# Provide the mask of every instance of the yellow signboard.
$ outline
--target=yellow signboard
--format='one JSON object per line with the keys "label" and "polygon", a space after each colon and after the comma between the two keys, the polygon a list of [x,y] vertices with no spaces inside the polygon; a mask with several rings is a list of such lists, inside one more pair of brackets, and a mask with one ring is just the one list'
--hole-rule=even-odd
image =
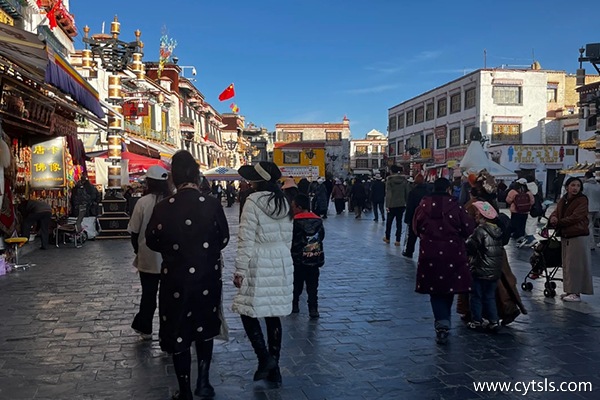
{"label": "yellow signboard", "polygon": [[0,23],[3,23],[12,26],[14,26],[14,19],[1,9],[0,10]]}
{"label": "yellow signboard", "polygon": [[424,159],[428,159],[432,158],[432,151],[430,148],[420,149],[420,157]]}

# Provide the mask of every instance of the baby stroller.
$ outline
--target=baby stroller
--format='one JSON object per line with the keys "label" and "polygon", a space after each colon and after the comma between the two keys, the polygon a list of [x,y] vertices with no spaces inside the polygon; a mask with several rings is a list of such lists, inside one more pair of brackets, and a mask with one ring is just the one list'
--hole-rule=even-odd
{"label": "baby stroller", "polygon": [[543,239],[533,246],[534,251],[530,258],[531,269],[525,277],[521,287],[525,291],[530,291],[534,288],[532,283],[527,280],[535,280],[539,278],[545,278],[544,288],[544,297],[554,297],[556,294],[556,281],[561,281],[564,279],[556,277],[557,272],[562,266],[561,242],[557,235],[556,229],[550,235],[548,226],[542,229],[541,235]]}

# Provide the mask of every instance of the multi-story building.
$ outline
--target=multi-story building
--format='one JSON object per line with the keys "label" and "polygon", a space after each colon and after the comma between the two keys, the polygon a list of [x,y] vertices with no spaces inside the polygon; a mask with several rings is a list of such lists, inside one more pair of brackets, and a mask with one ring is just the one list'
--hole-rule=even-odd
{"label": "multi-story building", "polygon": [[322,142],[326,163],[324,172],[330,177],[344,177],[348,176],[350,155],[350,140],[351,134],[349,118],[345,117],[341,123],[282,123],[276,124],[275,137],[276,143],[275,148],[277,148],[279,143],[291,143]]}
{"label": "multi-story building", "polygon": [[372,130],[362,139],[355,139],[350,141],[350,172],[354,175],[371,175],[382,172],[386,168],[387,155],[386,151],[388,142],[386,136],[382,133],[376,130]]}
{"label": "multi-story building", "polygon": [[552,181],[560,170],[576,163],[577,149],[575,142],[568,143],[568,133],[571,125],[576,122],[577,108],[577,94],[575,90],[575,77],[560,71],[542,70],[537,62],[529,69],[480,69],[432,90],[392,107],[388,110],[389,122],[389,156],[398,164],[414,171],[426,169],[435,176],[450,176],[466,152],[471,129],[478,127],[487,138],[486,150],[492,159],[522,176],[533,175],[545,184]]}

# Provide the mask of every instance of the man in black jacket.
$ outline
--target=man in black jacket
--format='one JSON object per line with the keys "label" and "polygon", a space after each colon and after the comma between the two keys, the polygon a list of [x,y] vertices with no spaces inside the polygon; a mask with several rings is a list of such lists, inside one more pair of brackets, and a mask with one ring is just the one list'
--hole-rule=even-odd
{"label": "man in black jacket", "polygon": [[404,221],[408,226],[408,231],[407,244],[405,250],[402,255],[409,258],[412,258],[417,238],[419,238],[412,228],[412,223],[415,211],[424,196],[431,192],[430,191],[424,181],[423,175],[419,174],[414,179],[414,186],[408,195]]}
{"label": "man in black jacket", "polygon": [[324,263],[324,258],[323,241],[325,234],[322,219],[317,215],[309,211],[310,203],[309,197],[304,194],[297,194],[292,202],[292,209],[294,213],[293,232],[293,237],[291,251],[294,267],[294,283],[292,313],[299,313],[299,297],[303,290],[305,281],[308,298],[309,318],[319,318],[318,305],[318,282],[320,273],[319,269]]}
{"label": "man in black jacket", "polygon": [[376,174],[373,181],[371,185],[371,189],[370,194],[372,205],[374,212],[374,221],[377,222],[378,220],[378,211],[381,213],[382,221],[385,221],[384,207],[385,197],[385,185],[380,174]]}
{"label": "man in black jacket", "polygon": [[47,203],[40,200],[25,200],[18,205],[18,210],[22,217],[22,236],[29,239],[31,228],[33,224],[37,224],[41,239],[41,249],[46,250],[48,246],[49,238],[49,227],[52,216],[52,207]]}

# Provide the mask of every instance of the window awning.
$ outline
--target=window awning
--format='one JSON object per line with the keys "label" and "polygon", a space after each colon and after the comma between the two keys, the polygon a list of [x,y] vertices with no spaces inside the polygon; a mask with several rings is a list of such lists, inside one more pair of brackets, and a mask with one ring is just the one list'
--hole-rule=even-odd
{"label": "window awning", "polygon": [[179,150],[179,149],[159,143],[154,142],[138,137],[128,136],[128,140],[132,141],[139,145],[144,147],[149,148],[150,151],[154,151],[159,153],[161,161],[162,160],[170,163],[170,160],[173,154]]}

